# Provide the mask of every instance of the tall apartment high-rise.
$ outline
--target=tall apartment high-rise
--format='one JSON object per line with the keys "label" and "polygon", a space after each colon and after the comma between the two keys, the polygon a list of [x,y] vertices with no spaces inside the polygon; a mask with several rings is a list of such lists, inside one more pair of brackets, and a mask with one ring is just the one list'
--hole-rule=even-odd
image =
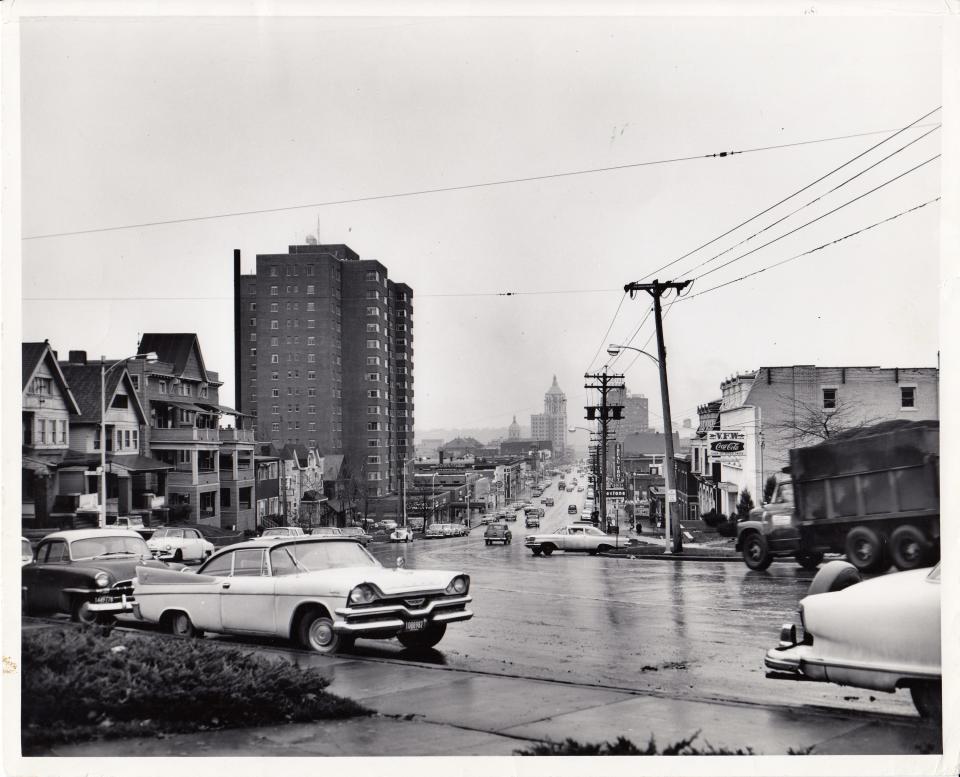
{"label": "tall apartment high-rise", "polygon": [[531,434],[533,439],[540,440],[548,440],[552,441],[553,456],[561,460],[565,458],[567,450],[566,440],[567,428],[566,398],[564,393],[560,388],[554,374],[552,385],[545,394],[544,401],[544,413],[531,415]]}
{"label": "tall apartment high-rise", "polygon": [[401,462],[413,455],[413,403],[412,288],[389,279],[386,266],[375,260],[362,260],[347,245],[291,245],[287,254],[257,254],[255,274],[239,276],[239,405],[257,418],[257,439],[277,446],[302,445],[318,449],[325,454],[343,454],[346,471],[366,484],[367,496],[378,497],[398,492]]}

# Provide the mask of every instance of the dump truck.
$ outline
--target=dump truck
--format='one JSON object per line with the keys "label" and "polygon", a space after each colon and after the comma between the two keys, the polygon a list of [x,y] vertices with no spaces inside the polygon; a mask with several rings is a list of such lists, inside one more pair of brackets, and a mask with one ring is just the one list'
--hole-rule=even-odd
{"label": "dump truck", "polygon": [[790,450],[789,479],[779,482],[770,502],[752,510],[747,519],[737,522],[737,546],[749,568],[762,571],[778,558],[793,558],[805,568],[816,568],[827,552],[845,554],[850,562],[863,572],[883,571],[892,564],[902,571],[932,565],[939,559],[939,421],[893,421],[842,432],[822,444]]}

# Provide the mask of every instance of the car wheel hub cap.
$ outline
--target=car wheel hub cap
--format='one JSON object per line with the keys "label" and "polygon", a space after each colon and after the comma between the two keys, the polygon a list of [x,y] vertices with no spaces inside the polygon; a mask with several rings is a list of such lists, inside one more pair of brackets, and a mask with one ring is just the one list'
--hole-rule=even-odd
{"label": "car wheel hub cap", "polygon": [[317,644],[324,647],[330,644],[333,638],[333,631],[330,624],[321,622],[316,622],[311,627],[310,632],[312,640]]}

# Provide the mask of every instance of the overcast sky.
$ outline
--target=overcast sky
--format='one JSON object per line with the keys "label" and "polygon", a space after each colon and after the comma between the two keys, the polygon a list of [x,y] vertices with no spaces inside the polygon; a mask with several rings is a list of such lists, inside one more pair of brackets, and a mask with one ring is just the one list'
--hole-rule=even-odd
{"label": "overcast sky", "polygon": [[[646,297],[623,301],[609,337],[604,338],[628,282],[639,280],[821,177],[937,107],[941,101],[941,36],[939,18],[802,18],[765,19],[198,19],[26,20],[22,22],[23,338],[119,358],[133,352],[143,331],[196,331],[208,366],[221,372],[223,402],[233,404],[232,249],[240,248],[249,272],[258,253],[278,253],[311,234],[379,260],[414,289],[415,428],[506,426],[514,414],[527,427],[555,373],[568,398],[571,424],[582,423],[584,372],[603,367],[605,342],[629,339],[650,306]],[[823,244],[939,196],[939,159],[798,232],[696,281],[690,299],[671,310],[665,321],[674,418],[695,417],[696,405],[718,397],[720,381],[738,371],[789,364],[936,366],[939,202],[740,283],[693,298],[697,293]],[[844,203],[940,153],[941,131],[935,132],[721,258],[694,269],[936,126],[936,114],[762,217],[659,273],[659,278],[693,278]],[[863,136],[769,150],[453,191],[57,237],[43,235],[412,192],[851,136]],[[631,357],[616,361],[631,390],[651,397],[651,422],[660,423],[656,366]],[[655,352],[650,319],[632,342]]]}

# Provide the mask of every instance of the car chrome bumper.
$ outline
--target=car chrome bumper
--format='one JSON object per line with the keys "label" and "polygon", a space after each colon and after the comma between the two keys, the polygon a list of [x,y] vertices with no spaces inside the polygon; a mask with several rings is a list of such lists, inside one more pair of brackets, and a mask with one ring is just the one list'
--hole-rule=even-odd
{"label": "car chrome bumper", "polygon": [[99,613],[127,613],[134,612],[135,604],[135,600],[130,596],[122,595],[120,601],[102,602],[91,602],[87,605],[87,609],[92,612]]}
{"label": "car chrome bumper", "polygon": [[333,625],[334,631],[356,634],[389,631],[402,631],[408,621],[425,620],[431,623],[446,623],[467,620],[473,617],[473,612],[465,607],[473,600],[469,595],[431,601],[423,608],[410,608],[402,604],[394,604],[361,608],[351,607],[338,608],[334,611],[338,618]]}

